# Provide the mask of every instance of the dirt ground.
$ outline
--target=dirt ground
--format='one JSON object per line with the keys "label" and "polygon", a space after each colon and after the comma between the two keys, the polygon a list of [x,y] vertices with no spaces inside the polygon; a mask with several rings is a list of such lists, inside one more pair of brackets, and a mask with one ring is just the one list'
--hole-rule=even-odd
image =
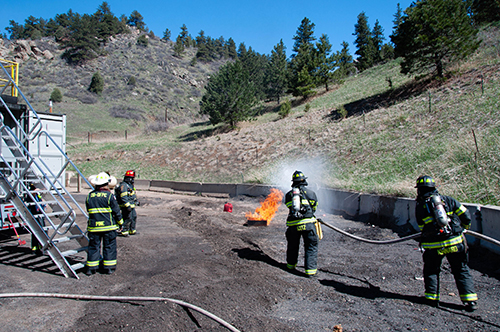
{"label": "dirt ground", "polygon": [[[318,258],[319,272],[316,279],[308,279],[303,276],[303,247],[299,259],[298,274],[287,272],[285,265],[285,228],[286,208],[282,205],[269,226],[245,226],[245,213],[254,211],[259,205],[259,199],[247,197],[221,198],[139,191],[141,204],[138,208],[138,235],[127,238],[118,238],[118,269],[113,275],[97,274],[89,277],[80,271],[80,279],[64,278],[49,258],[30,255],[28,233],[21,235],[28,243],[18,247],[14,233],[0,232],[0,293],[51,293],[112,296],[166,297],[183,301],[204,309],[242,331],[332,331],[341,327],[345,331],[500,331],[500,257],[478,248],[471,248],[471,267],[479,299],[479,309],[472,313],[463,311],[449,266],[445,262],[441,276],[442,307],[435,308],[422,304],[423,287],[421,255],[415,240],[389,245],[373,245],[354,240],[325,227]],[[0,298],[0,331],[228,331],[226,327],[199,313],[170,302],[116,301],[95,301],[49,298]],[[330,224],[362,237],[381,240],[399,237],[391,230],[325,213],[321,209],[317,215]],[[225,201],[231,202],[234,208],[232,213],[222,212]],[[75,195],[82,203],[86,193]],[[85,228],[85,219],[77,221]]]}

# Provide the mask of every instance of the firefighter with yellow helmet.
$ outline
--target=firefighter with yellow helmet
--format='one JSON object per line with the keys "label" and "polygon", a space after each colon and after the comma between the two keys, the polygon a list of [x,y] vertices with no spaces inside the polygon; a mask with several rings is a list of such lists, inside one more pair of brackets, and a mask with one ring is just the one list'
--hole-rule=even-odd
{"label": "firefighter with yellow helmet", "polygon": [[425,287],[425,299],[431,305],[437,307],[440,299],[439,288],[439,277],[442,261],[445,256],[450,265],[461,299],[467,311],[476,311],[478,297],[474,290],[473,281],[468,265],[468,251],[463,231],[470,228],[471,218],[467,208],[452,197],[439,194],[433,177],[425,175],[418,178],[416,184],[417,191],[416,208],[415,213],[418,225],[422,233],[420,244],[423,250],[423,260],[424,264],[423,271]]}
{"label": "firefighter with yellow helmet", "polygon": [[135,186],[134,187],[135,171],[133,170],[129,170],[125,173],[123,181],[119,185],[115,187],[115,195],[118,202],[124,219],[124,223],[122,228],[119,234],[122,236],[126,236],[133,235],[137,234],[136,227],[137,215],[135,209],[138,203]]}
{"label": "firefighter with yellow helmet", "polygon": [[287,227],[286,233],[287,245],[286,259],[287,261],[287,268],[291,270],[295,270],[298,260],[300,244],[300,239],[303,238],[305,254],[304,263],[305,273],[307,277],[312,277],[316,275],[317,271],[317,259],[319,240],[316,225],[317,220],[314,215],[318,204],[316,195],[312,190],[305,188],[308,184],[304,175],[301,171],[295,171],[292,176],[292,189],[285,196],[285,205],[289,208],[289,212],[286,223]]}
{"label": "firefighter with yellow helmet", "polygon": [[[98,174],[93,182],[95,189],[89,193],[86,199],[86,208],[88,212],[88,224],[87,228],[89,241],[88,252],[88,257],[86,265],[87,269],[85,273],[90,276],[95,273],[99,267],[102,258],[102,263],[105,273],[111,274],[115,271],[117,262],[117,246],[116,242],[117,230],[123,221],[119,206],[114,196],[109,189],[110,175],[104,172]],[[102,244],[102,257],[101,254],[101,242]]]}

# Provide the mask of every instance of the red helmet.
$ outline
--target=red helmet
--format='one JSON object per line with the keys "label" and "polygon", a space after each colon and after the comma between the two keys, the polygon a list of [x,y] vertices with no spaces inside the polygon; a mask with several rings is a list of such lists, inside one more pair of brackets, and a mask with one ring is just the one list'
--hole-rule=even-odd
{"label": "red helmet", "polygon": [[126,170],[125,177],[130,177],[135,178],[135,171],[133,170],[128,170],[127,172]]}

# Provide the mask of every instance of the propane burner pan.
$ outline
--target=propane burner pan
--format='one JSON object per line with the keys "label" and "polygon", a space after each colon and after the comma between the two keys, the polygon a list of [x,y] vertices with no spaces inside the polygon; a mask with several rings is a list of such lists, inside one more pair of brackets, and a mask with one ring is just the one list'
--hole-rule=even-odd
{"label": "propane burner pan", "polygon": [[247,220],[246,226],[267,226],[267,220]]}

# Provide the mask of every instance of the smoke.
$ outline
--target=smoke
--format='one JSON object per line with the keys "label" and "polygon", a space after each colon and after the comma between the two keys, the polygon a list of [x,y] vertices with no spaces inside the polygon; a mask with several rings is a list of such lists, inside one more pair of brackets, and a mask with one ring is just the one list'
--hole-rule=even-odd
{"label": "smoke", "polygon": [[330,179],[332,175],[332,164],[321,156],[306,160],[291,160],[278,162],[271,170],[270,175],[269,182],[281,190],[285,193],[291,190],[292,175],[296,170],[303,172],[307,179],[308,185],[307,187],[316,192],[318,199],[318,207],[319,209],[316,214],[317,217],[322,217],[323,211],[330,211],[334,205],[332,200],[333,198],[326,195],[326,191],[320,189],[327,187],[328,179]]}
{"label": "smoke", "polygon": [[295,171],[302,171],[307,178],[308,186],[313,190],[317,190],[321,187],[325,187],[326,184],[324,180],[328,177],[327,162],[320,157],[315,157],[317,158],[306,160],[300,160],[282,161],[275,165],[271,171],[270,180],[269,178],[270,183],[276,186],[285,192],[291,189],[292,175]]}

